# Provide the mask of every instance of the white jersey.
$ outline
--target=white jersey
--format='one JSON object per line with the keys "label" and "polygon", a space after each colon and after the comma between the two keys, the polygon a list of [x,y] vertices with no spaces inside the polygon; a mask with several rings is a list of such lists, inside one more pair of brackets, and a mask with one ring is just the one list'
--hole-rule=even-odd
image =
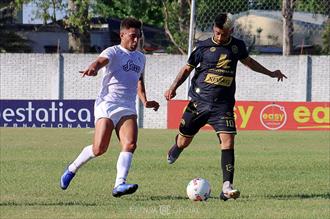
{"label": "white jersey", "polygon": [[126,49],[119,45],[109,47],[103,51],[100,55],[100,57],[104,57],[108,59],[109,63],[103,68],[103,76],[101,84],[101,88],[98,96],[96,100],[96,105],[103,101],[128,105],[135,106],[135,102],[137,93],[137,87],[138,81],[144,71],[145,65],[146,60],[144,54],[138,51],[130,51]]}

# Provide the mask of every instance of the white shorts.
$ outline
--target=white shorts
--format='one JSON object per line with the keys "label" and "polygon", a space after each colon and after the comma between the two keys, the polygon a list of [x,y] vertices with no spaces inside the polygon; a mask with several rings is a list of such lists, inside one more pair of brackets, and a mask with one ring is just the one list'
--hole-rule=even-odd
{"label": "white shorts", "polygon": [[97,120],[101,118],[107,118],[111,119],[115,127],[117,125],[120,120],[123,116],[133,115],[137,115],[135,105],[130,106],[120,103],[115,103],[103,101],[101,103],[97,104],[95,102],[94,109],[94,115],[95,119],[94,121],[96,125]]}

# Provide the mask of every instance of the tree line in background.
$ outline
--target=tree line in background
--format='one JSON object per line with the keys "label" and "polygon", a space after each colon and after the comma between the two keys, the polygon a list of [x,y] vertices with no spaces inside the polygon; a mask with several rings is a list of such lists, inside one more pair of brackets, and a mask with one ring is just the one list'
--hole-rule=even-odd
{"label": "tree line in background", "polygon": [[[95,17],[114,18],[122,19],[128,16],[133,16],[141,20],[146,24],[153,25],[157,27],[164,28],[166,34],[173,44],[169,47],[167,52],[186,54],[188,50],[188,40],[191,0],[85,0],[5,0],[0,2],[0,8],[8,7],[14,11],[21,8],[23,4],[32,3],[36,6],[34,17],[43,20],[43,24],[52,23],[56,23],[69,32],[69,46],[76,52],[86,53],[90,51],[90,30],[91,18]],[[255,0],[232,0],[223,4],[219,4],[219,0],[197,0],[198,6],[195,13],[202,15],[207,14],[210,10],[223,11],[227,11],[234,14],[252,9],[275,10],[282,10],[285,26],[284,30],[285,34],[285,40],[288,44],[286,55],[292,54],[292,37],[293,31],[292,14],[297,10],[328,15],[328,19],[323,36],[323,43],[322,54],[330,54],[330,22],[329,18],[330,10],[330,5],[328,0],[275,0]],[[27,42],[16,34],[11,32],[0,31],[0,51],[9,51],[21,48],[26,49]],[[56,11],[64,11],[66,15],[60,22],[56,16]],[[197,16],[197,24],[203,16]],[[0,25],[6,22],[0,19]],[[4,47],[13,47],[9,50]]]}

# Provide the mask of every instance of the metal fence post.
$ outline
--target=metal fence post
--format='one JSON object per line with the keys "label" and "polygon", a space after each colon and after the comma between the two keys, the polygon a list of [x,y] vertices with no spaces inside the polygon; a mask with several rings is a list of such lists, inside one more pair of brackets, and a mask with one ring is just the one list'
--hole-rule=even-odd
{"label": "metal fence post", "polygon": [[[191,10],[190,19],[189,36],[188,54],[188,58],[191,53],[193,48],[195,29],[195,0],[192,0],[191,3]],[[189,94],[188,96],[189,90],[189,89],[191,81],[191,75],[189,75],[188,79],[187,77],[186,90],[186,97],[187,101],[189,98]]]}
{"label": "metal fence post", "polygon": [[307,64],[306,69],[307,67],[306,84],[306,100],[307,102],[311,102],[312,100],[312,58],[311,56],[307,56]]}

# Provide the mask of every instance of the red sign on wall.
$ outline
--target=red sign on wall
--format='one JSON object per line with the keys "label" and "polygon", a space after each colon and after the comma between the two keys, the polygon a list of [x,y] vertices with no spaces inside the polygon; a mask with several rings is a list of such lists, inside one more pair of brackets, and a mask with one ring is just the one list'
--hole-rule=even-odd
{"label": "red sign on wall", "polygon": [[[282,102],[260,101],[237,101],[234,109],[235,115],[236,126],[238,130],[330,130],[330,102]],[[177,129],[179,125],[184,109],[189,101],[183,100],[172,100],[168,102],[168,116],[167,127],[171,129]],[[213,129],[208,124],[202,129]]]}

